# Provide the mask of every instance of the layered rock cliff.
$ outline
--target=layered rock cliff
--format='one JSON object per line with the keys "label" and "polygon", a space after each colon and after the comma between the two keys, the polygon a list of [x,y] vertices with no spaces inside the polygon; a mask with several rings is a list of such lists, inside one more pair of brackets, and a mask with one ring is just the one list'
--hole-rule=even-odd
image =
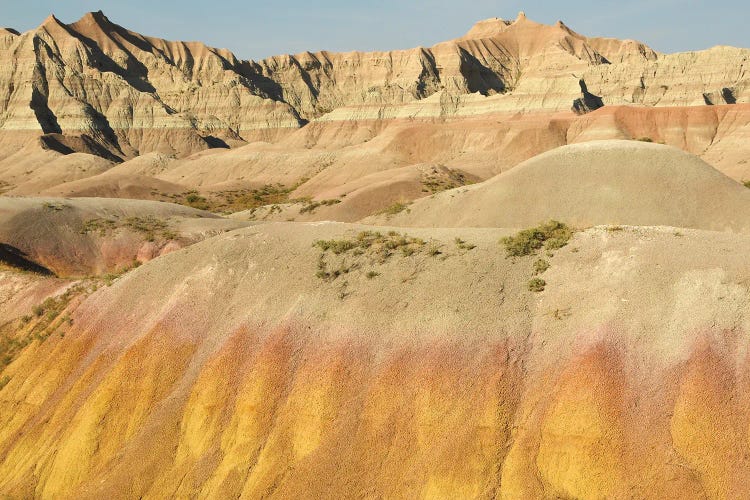
{"label": "layered rock cliff", "polygon": [[307,53],[274,57],[258,62],[240,60],[227,50],[211,48],[196,42],[171,42],[134,33],[111,22],[102,12],[95,12],[68,26],[52,16],[36,29],[22,34],[7,29],[0,32],[0,134],[5,151],[41,134],[84,135],[122,159],[153,151],[164,151],[184,155],[210,147],[231,145],[259,139],[273,141],[313,119],[353,120],[401,117],[435,118],[506,111],[515,112],[569,110],[584,88],[588,102],[658,106],[706,105],[750,101],[749,50],[723,47],[692,53],[661,55],[639,42],[584,37],[560,22],[552,27],[533,22],[522,13],[513,21],[492,19],[480,22],[463,37],[431,47],[389,52]]}

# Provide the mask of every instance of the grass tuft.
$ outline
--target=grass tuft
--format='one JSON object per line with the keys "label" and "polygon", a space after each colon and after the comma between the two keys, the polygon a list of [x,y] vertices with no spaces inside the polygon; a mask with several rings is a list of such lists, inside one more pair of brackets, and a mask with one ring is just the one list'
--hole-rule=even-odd
{"label": "grass tuft", "polygon": [[468,243],[464,240],[457,236],[454,240],[456,247],[460,250],[470,251],[476,248],[476,245]]}

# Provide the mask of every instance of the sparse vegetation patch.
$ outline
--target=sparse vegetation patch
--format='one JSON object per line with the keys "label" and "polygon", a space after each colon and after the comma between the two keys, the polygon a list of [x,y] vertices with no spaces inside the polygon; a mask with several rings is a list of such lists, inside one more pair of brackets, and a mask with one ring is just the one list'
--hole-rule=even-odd
{"label": "sparse vegetation patch", "polygon": [[537,227],[528,229],[521,231],[514,236],[503,238],[500,242],[505,246],[508,257],[518,257],[536,254],[537,251],[544,247],[546,250],[551,251],[562,248],[568,244],[574,233],[573,229],[563,223],[552,220]]}
{"label": "sparse vegetation patch", "polygon": [[408,204],[401,202],[397,202],[378,213],[380,214],[390,216],[396,215],[406,210],[408,211]]}
{"label": "sparse vegetation patch", "polygon": [[371,231],[363,231],[350,238],[327,240],[319,240],[314,243],[315,247],[321,250],[318,260],[316,276],[325,281],[331,282],[342,276],[358,270],[369,268],[368,272],[362,272],[367,279],[374,279],[382,274],[373,268],[384,264],[394,257],[399,255],[403,258],[408,258],[427,251],[428,245],[425,240],[393,231],[386,233]]}
{"label": "sparse vegetation patch", "polygon": [[335,205],[341,203],[341,199],[326,199],[328,200],[312,201],[308,201],[299,211],[300,214],[310,213],[314,213],[316,209],[322,206],[330,206]]}
{"label": "sparse vegetation patch", "polygon": [[468,251],[472,250],[476,248],[476,245],[467,242],[459,237],[454,238],[454,242],[459,250]]}
{"label": "sparse vegetation patch", "polygon": [[190,191],[185,194],[185,203],[190,207],[202,210],[209,210],[209,205],[208,200],[204,197],[199,195],[197,191]]}
{"label": "sparse vegetation patch", "polygon": [[26,346],[37,340],[43,342],[61,325],[69,325],[73,322],[68,315],[64,313],[75,298],[92,292],[96,287],[93,281],[79,283],[70,287],[62,294],[48,298],[43,302],[32,308],[32,314],[21,317],[18,321],[14,330],[0,334],[0,370],[2,370],[14,360]]}
{"label": "sparse vegetation patch", "polygon": [[126,228],[139,233],[143,234],[147,241],[155,241],[159,238],[166,240],[173,240],[177,238],[177,234],[171,230],[168,221],[151,215],[140,217],[129,217],[123,220],[116,217],[107,219],[99,218],[91,219],[84,222],[80,232],[82,234],[96,233],[100,236],[105,236],[121,228]]}
{"label": "sparse vegetation patch", "polygon": [[[265,206],[296,202],[313,204],[308,198],[290,199],[290,194],[310,178],[302,178],[297,183],[288,187],[278,183],[265,185],[254,189],[240,189],[220,191],[202,194],[194,190],[176,194],[160,193],[154,193],[166,201],[216,213],[232,213],[260,208]],[[313,210],[326,203],[321,203],[309,211]]]}
{"label": "sparse vegetation patch", "polygon": [[63,203],[57,202],[44,202],[42,206],[45,210],[50,211],[61,211],[67,209],[65,208],[70,208],[70,206]]}
{"label": "sparse vegetation patch", "polygon": [[81,234],[97,233],[101,236],[105,236],[117,228],[117,220],[109,218],[108,219],[96,218],[85,221],[81,230]]}
{"label": "sparse vegetation patch", "polygon": [[[506,250],[507,257],[512,258],[536,255],[540,249],[545,249],[546,255],[550,258],[554,256],[554,251],[564,247],[568,244],[575,232],[572,228],[561,222],[553,220],[542,224],[537,227],[524,230],[513,236],[504,238],[501,241]],[[533,275],[537,276],[546,272],[551,266],[551,262],[540,258],[533,263],[532,270]],[[547,284],[545,280],[535,276],[528,283],[528,290],[536,293],[544,291]]]}
{"label": "sparse vegetation patch", "polygon": [[[73,325],[74,321],[70,314],[77,303],[103,286],[109,286],[118,278],[133,269],[139,266],[139,262],[135,261],[115,273],[96,278],[88,278],[77,282],[68,287],[63,293],[48,298],[33,307],[30,314],[25,315],[10,323],[0,326],[0,372],[17,358],[26,347],[36,341],[43,342],[56,332],[63,338],[67,329]],[[0,377],[0,390],[2,387],[2,381]]]}
{"label": "sparse vegetation patch", "polygon": [[468,179],[464,173],[450,168],[439,169],[434,167],[427,172],[422,174],[422,192],[434,194],[439,192],[456,188],[474,183]]}

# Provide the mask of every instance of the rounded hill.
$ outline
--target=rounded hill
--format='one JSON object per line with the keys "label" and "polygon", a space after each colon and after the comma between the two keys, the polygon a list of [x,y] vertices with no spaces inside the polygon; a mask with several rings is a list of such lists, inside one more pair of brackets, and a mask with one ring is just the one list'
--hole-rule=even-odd
{"label": "rounded hill", "polygon": [[610,140],[565,146],[537,156],[481,184],[447,191],[414,203],[408,210],[388,220],[388,224],[407,226],[450,227],[526,227],[547,219],[558,219],[580,227],[609,224],[648,226],[668,226],[715,230],[745,231],[750,228],[750,191],[693,155],[669,146],[637,141]]}

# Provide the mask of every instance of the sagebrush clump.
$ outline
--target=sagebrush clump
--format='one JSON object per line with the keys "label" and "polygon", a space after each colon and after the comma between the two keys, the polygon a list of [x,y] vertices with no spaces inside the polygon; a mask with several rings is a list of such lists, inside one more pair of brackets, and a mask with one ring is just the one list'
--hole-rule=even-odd
{"label": "sagebrush clump", "polygon": [[543,292],[546,286],[546,281],[540,278],[532,278],[528,283],[528,287],[529,291],[536,292]]}
{"label": "sagebrush clump", "polygon": [[[575,230],[561,222],[552,220],[536,227],[523,230],[513,236],[501,239],[501,243],[505,246],[507,257],[512,258],[536,255],[541,249],[545,250],[546,255],[550,258],[554,256],[553,252],[566,246],[573,236]],[[551,262],[540,258],[533,263],[532,270],[533,275],[537,276],[546,272],[551,266]],[[530,292],[543,292],[547,284],[545,280],[535,277],[528,282],[527,286]]]}
{"label": "sagebrush clump", "polygon": [[550,266],[549,262],[543,259],[538,259],[534,264],[534,270],[535,274],[541,274],[548,270]]}
{"label": "sagebrush clump", "polygon": [[536,227],[520,231],[514,236],[502,238],[501,243],[505,246],[508,257],[518,257],[536,254],[537,251],[544,247],[548,251],[557,250],[567,245],[574,233],[573,229],[559,221],[552,220]]}

